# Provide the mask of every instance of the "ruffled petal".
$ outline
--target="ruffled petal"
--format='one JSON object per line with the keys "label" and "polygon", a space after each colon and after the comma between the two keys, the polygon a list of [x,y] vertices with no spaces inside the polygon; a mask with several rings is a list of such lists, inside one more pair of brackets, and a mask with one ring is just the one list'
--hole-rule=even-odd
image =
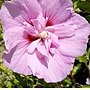
{"label": "ruffled petal", "polygon": [[6,66],[11,70],[17,73],[23,74],[26,75],[31,75],[32,73],[31,69],[29,68],[27,64],[28,64],[27,61],[27,56],[26,49],[28,45],[26,44],[28,43],[22,42],[24,43],[17,44],[17,46],[13,48],[10,52],[4,52],[3,57],[3,62],[5,65]]}
{"label": "ruffled petal", "polygon": [[54,45],[57,47],[59,46],[58,40],[58,36],[52,33],[48,32],[49,35],[52,43]]}
{"label": "ruffled petal", "polygon": [[38,43],[37,47],[38,53],[39,51],[42,55],[43,56],[47,57],[48,58],[49,51],[47,49],[44,44],[45,43],[39,42],[41,43]]}
{"label": "ruffled petal", "polygon": [[4,32],[3,36],[5,43],[6,49],[9,51],[17,45],[18,43],[23,42],[27,42],[27,43],[29,42],[25,39],[24,39],[23,35],[24,37],[23,33],[24,35],[23,30],[23,28],[17,27],[13,28],[12,28]]}
{"label": "ruffled petal", "polygon": [[65,21],[69,18],[71,14],[70,10],[73,9],[72,5],[73,7],[71,0],[52,0],[54,1],[50,0],[38,0],[38,1],[40,4],[42,8],[44,16],[47,17],[48,17],[48,21],[53,24],[58,24]]}
{"label": "ruffled petal", "polygon": [[37,18],[37,17],[40,11],[41,12],[42,11],[41,7],[37,1],[38,0],[32,0],[34,1],[30,0],[14,0],[14,2],[20,2],[21,4],[22,5],[23,5],[28,12],[29,16],[30,19],[34,19]]}
{"label": "ruffled petal", "polygon": [[27,49],[28,53],[33,53],[38,44],[40,40],[39,38],[38,40],[31,42],[31,43],[28,47]]}
{"label": "ruffled petal", "polygon": [[30,22],[31,18],[35,18],[39,15],[38,14],[41,10],[40,5],[36,2],[38,1],[34,0],[33,3],[31,0],[27,1],[29,0],[21,0],[21,3],[20,0],[18,0],[20,1],[16,0],[12,2],[8,1],[5,2],[1,9],[1,18],[3,25],[3,27],[4,31],[9,29],[13,27],[20,26],[22,26],[24,21],[25,23],[26,21],[30,23],[31,23],[31,20]]}
{"label": "ruffled petal", "polygon": [[87,46],[88,37],[90,34],[90,26],[86,20],[82,17],[76,14],[75,13],[73,17],[71,17],[71,19],[67,22],[72,22],[72,25],[76,25],[77,27],[75,30],[75,35],[69,38],[60,39],[59,41],[60,45],[59,49],[60,53],[67,56],[76,57],[83,55],[85,53]]}
{"label": "ruffled petal", "polygon": [[50,32],[56,34],[56,35],[59,39],[68,38],[69,38],[75,35],[75,31],[77,27],[77,25],[72,25],[71,23],[65,22],[64,23],[51,26],[45,28],[45,30]]}
{"label": "ruffled petal", "polygon": [[39,78],[43,78],[46,82],[50,83],[48,82],[57,82],[62,80],[69,74],[72,69],[74,61],[74,58],[66,57],[61,55],[57,55],[56,57],[56,54],[53,58],[50,54],[48,58],[50,59],[48,60],[50,61],[45,60],[45,58],[41,57],[37,51],[31,55],[29,53],[27,59],[28,57],[28,64],[32,71],[33,75],[38,77]]}
{"label": "ruffled petal", "polygon": [[[17,4],[9,2],[5,2],[1,9],[1,18],[4,31],[9,30],[7,29],[13,28],[17,26],[20,26],[21,28],[21,23],[19,22],[22,22],[26,20],[22,17],[26,17],[26,15],[24,15],[25,11],[24,13],[24,8],[20,9]],[[22,6],[21,5],[21,7],[22,7]]]}

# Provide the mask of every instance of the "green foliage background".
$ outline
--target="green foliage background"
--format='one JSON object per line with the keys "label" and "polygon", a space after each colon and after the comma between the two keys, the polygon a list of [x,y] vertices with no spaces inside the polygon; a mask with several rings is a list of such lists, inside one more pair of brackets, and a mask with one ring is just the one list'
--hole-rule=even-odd
{"label": "green foliage background", "polygon": [[[67,88],[71,88],[69,87],[74,88],[78,87],[81,88],[86,88],[84,87],[89,88],[90,86],[90,85],[87,85],[86,82],[86,78],[90,78],[90,38],[87,45],[88,46],[87,49],[86,54],[83,55],[83,56],[76,58],[75,64],[71,73],[70,72],[70,76],[69,74],[66,79],[61,82],[55,83],[47,83],[43,81],[45,80],[40,80],[37,78],[33,76],[26,76],[18,74],[15,73],[6,68],[2,63],[2,52],[4,49],[4,44],[2,36],[3,32],[2,34],[2,27],[0,22],[0,87],[3,88],[27,88],[25,87],[30,88],[36,88],[40,87],[45,88],[57,88],[61,87],[62,89],[62,87]],[[90,0],[73,0],[74,6],[74,8],[76,12],[77,13],[81,15],[87,19],[90,24]],[[1,0],[0,3],[0,8],[2,4],[3,4],[4,0]]]}

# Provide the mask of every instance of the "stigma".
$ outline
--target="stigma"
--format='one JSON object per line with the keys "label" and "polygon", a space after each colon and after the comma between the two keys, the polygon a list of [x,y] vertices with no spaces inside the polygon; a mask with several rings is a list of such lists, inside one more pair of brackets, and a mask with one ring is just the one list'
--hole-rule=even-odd
{"label": "stigma", "polygon": [[48,33],[45,31],[43,31],[39,34],[40,38],[45,39],[48,37]]}

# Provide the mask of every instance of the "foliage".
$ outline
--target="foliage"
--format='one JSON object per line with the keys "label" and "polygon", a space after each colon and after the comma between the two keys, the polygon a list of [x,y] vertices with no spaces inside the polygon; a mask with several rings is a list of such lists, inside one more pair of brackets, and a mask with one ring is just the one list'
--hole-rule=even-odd
{"label": "foliage", "polygon": [[[90,78],[90,38],[87,45],[87,49],[86,54],[83,55],[83,56],[76,58],[76,59],[72,72],[71,71],[70,75],[68,75],[66,79],[61,82],[55,83],[48,83],[44,82],[44,80],[37,79],[37,78],[31,75],[32,76],[26,76],[15,73],[6,68],[2,63],[1,56],[2,58],[2,53],[1,53],[4,49],[4,45],[2,35],[2,28],[0,23],[0,87],[5,88],[5,87],[8,88],[27,88],[25,87],[30,88],[28,87],[33,88],[39,88],[37,87],[44,88],[42,87],[47,88],[57,88],[61,87],[62,89],[62,87],[67,88],[71,87],[72,88],[76,87],[89,88],[90,86],[90,85],[86,85],[86,80],[89,76]],[[74,8],[76,12],[77,13],[83,16],[84,17],[88,20],[89,23],[90,21],[90,0],[73,0],[74,6]],[[1,0],[0,3],[0,7],[4,1],[5,0]]]}

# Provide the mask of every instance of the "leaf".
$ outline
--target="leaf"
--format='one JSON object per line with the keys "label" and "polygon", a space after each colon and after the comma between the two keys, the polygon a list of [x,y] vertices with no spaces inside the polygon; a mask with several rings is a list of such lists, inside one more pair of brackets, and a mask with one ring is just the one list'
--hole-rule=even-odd
{"label": "leaf", "polygon": [[2,53],[0,51],[0,64],[2,61]]}
{"label": "leaf", "polygon": [[88,1],[81,1],[83,2],[78,2],[77,6],[78,4],[78,8],[79,8],[88,12],[90,12],[90,2]]}
{"label": "leaf", "polygon": [[74,4],[74,8],[75,12],[79,13],[80,12],[82,11],[78,8],[78,2],[80,1],[75,0],[73,4]]}
{"label": "leaf", "polygon": [[77,59],[79,59],[79,63],[80,62],[86,63],[87,61],[87,57],[83,55],[84,56],[82,56]]}
{"label": "leaf", "polygon": [[85,17],[88,21],[90,24],[90,15],[86,15]]}
{"label": "leaf", "polygon": [[7,83],[7,87],[10,88],[12,87],[12,84],[9,80]]}
{"label": "leaf", "polygon": [[67,78],[63,81],[66,83],[71,85],[72,83],[70,78]]}
{"label": "leaf", "polygon": [[87,59],[89,60],[90,58],[90,48],[89,48],[87,53],[86,54]]}
{"label": "leaf", "polygon": [[90,88],[90,85],[85,85],[80,88]]}
{"label": "leaf", "polygon": [[76,67],[75,65],[72,71],[72,75],[73,77],[76,73],[77,72],[80,70],[81,66],[81,64],[78,64]]}
{"label": "leaf", "polygon": [[24,81],[24,79],[20,74],[14,73],[15,77],[19,82],[23,88],[27,87],[27,81]]}

